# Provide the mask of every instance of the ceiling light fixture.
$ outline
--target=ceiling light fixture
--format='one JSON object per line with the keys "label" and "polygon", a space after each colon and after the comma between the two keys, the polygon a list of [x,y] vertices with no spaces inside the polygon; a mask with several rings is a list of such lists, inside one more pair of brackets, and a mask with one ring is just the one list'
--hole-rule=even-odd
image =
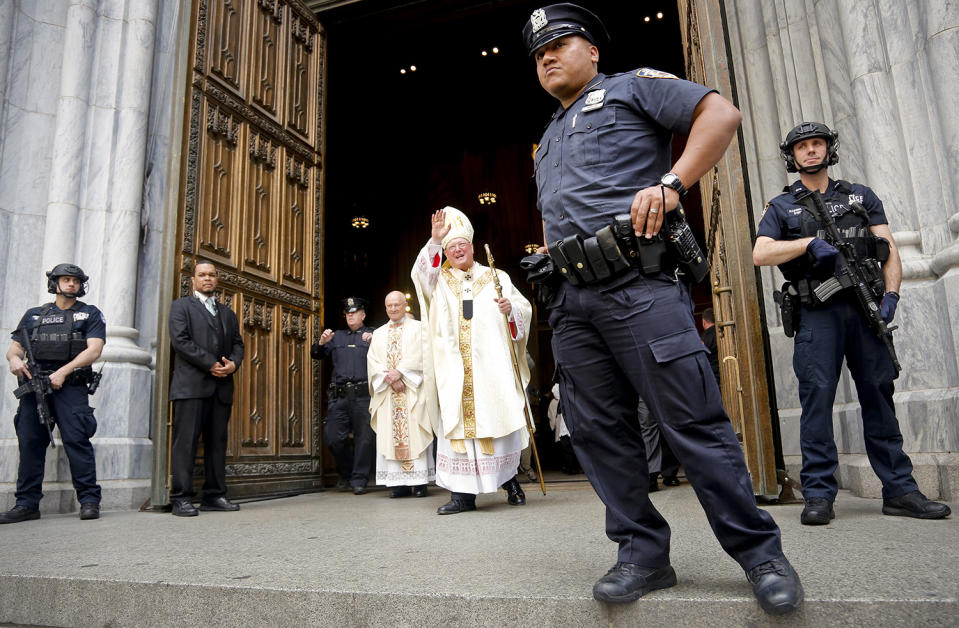
{"label": "ceiling light fixture", "polygon": [[351,221],[352,227],[356,229],[365,229],[369,227],[370,223],[369,219],[364,216],[354,216]]}
{"label": "ceiling light fixture", "polygon": [[497,203],[497,195],[493,192],[482,192],[478,194],[478,200],[481,205],[491,205]]}

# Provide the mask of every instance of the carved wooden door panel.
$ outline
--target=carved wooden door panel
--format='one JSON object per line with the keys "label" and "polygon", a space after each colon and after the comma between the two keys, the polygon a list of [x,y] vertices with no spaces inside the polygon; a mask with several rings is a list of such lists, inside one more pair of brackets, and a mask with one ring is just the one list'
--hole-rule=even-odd
{"label": "carved wooden door panel", "polygon": [[[724,406],[742,442],[754,489],[757,494],[772,495],[778,494],[769,390],[760,315],[757,276],[752,261],[752,241],[739,140],[735,137],[724,157],[700,183],[712,272],[711,278],[719,354],[721,386]],[[678,0],[688,79],[715,88],[729,99],[732,93],[720,0]]]}
{"label": "carved wooden door panel", "polygon": [[198,0],[193,3],[191,66],[185,142],[184,184],[178,229],[178,296],[189,294],[193,265],[197,259],[211,259],[218,267],[222,298],[239,316],[246,355],[236,377],[236,394],[229,431],[227,473],[232,495],[264,494],[319,486],[322,472],[319,417],[319,373],[309,356],[310,340],[322,324],[322,151],[325,32],[301,0]]}

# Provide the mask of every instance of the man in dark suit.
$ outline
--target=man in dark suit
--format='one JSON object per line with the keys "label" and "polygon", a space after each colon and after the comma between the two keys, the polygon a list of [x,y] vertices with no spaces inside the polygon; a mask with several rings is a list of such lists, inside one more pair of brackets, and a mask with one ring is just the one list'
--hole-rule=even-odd
{"label": "man in dark suit", "polygon": [[218,280],[216,267],[210,261],[198,261],[195,267],[192,281],[194,293],[173,302],[170,314],[170,332],[175,361],[169,396],[174,405],[173,439],[171,464],[172,482],[170,497],[173,514],[177,516],[196,516],[198,512],[191,502],[193,470],[199,436],[203,434],[205,477],[201,510],[228,511],[239,510],[239,506],[226,499],[225,463],[228,425],[234,394],[233,374],[241,364],[244,348],[237,317],[230,308],[216,302],[215,296]]}
{"label": "man in dark suit", "polygon": [[710,352],[708,356],[709,363],[717,383],[720,384],[720,373],[718,357],[718,350],[717,337],[715,323],[714,311],[711,307],[705,309],[702,314],[702,322],[703,332],[701,337],[704,344]]}

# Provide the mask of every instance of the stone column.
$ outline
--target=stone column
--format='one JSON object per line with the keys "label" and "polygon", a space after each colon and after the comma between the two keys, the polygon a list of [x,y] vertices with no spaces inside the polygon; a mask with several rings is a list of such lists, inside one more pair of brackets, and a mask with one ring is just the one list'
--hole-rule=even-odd
{"label": "stone column", "polygon": [[92,0],[73,0],[68,8],[64,39],[59,93],[46,215],[40,274],[37,285],[44,285],[39,301],[48,300],[43,272],[62,262],[76,263],[76,239],[81,189],[81,181],[91,75],[95,53],[94,36],[96,32],[96,2]]}

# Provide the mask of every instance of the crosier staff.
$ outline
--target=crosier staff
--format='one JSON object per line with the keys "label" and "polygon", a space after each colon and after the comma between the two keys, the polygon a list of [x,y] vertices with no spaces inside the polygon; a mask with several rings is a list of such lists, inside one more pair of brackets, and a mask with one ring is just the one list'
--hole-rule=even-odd
{"label": "crosier staff", "polygon": [[[546,494],[545,484],[543,478],[542,470],[534,437],[534,431],[529,403],[522,380],[515,350],[513,343],[509,342],[510,355],[516,380],[523,395],[524,403],[524,412],[534,460],[542,493]],[[484,244],[498,299],[503,298],[502,289],[495,267],[494,260],[488,244]],[[507,329],[508,338],[512,339],[512,333],[510,329],[508,315],[504,313],[504,319]]]}

